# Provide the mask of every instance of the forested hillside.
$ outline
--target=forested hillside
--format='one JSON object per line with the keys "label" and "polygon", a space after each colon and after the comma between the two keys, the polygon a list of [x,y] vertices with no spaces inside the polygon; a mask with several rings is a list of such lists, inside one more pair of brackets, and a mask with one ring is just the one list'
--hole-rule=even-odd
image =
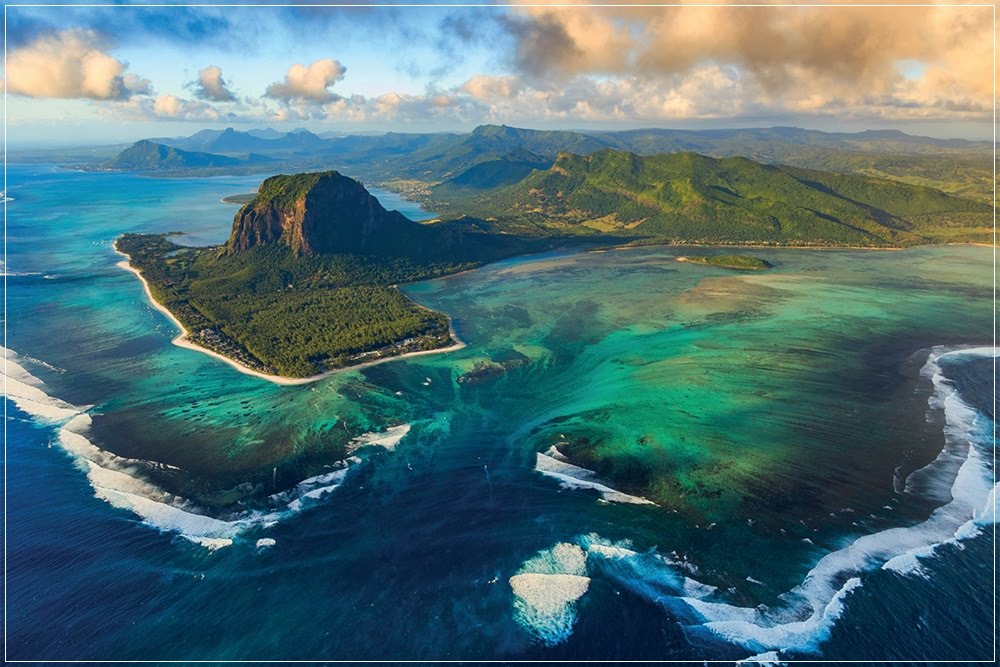
{"label": "forested hillside", "polygon": [[622,151],[605,150],[586,156],[562,153],[550,169],[533,172],[520,182],[482,192],[446,183],[431,189],[431,203],[437,210],[546,225],[550,228],[625,233],[681,242],[886,246],[953,240],[977,241],[987,239],[991,228],[991,208],[985,203],[951,196],[934,189],[870,177],[760,164],[744,158],[717,159],[693,153],[677,153],[644,157]]}

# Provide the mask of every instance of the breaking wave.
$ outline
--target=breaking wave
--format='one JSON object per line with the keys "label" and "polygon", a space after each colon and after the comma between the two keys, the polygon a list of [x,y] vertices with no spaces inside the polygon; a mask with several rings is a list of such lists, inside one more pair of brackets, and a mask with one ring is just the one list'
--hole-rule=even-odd
{"label": "breaking wave", "polygon": [[575,538],[572,542],[559,543],[527,560],[509,581],[514,595],[515,618],[530,634],[546,645],[551,646],[566,640],[570,635],[577,618],[576,602],[587,592],[592,576],[602,576],[617,581],[637,594],[659,602],[678,599],[682,596],[708,596],[716,593],[716,588],[701,583],[685,575],[684,570],[697,572],[693,566],[652,551],[636,552],[629,541],[612,542],[593,533]]}
{"label": "breaking wave", "polygon": [[586,554],[580,546],[567,543],[560,543],[549,549],[541,552],[524,563],[517,573],[508,580],[514,595],[514,608],[516,620],[541,642],[550,646],[558,644],[569,637],[577,617],[575,602],[587,592],[591,580],[586,575]]}
{"label": "breaking wave", "polygon": [[[933,488],[932,480],[951,479],[947,500],[924,521],[913,526],[893,528],[860,537],[843,548],[827,554],[809,572],[801,584],[780,597],[781,607],[742,607],[726,603],[721,591],[697,581],[697,568],[655,552],[636,552],[627,542],[611,543],[595,535],[577,537],[573,543],[585,554],[585,568],[577,576],[605,576],[665,608],[695,636],[703,634],[740,646],[769,661],[777,661],[782,651],[814,653],[843,613],[846,599],[863,585],[862,575],[880,568],[909,576],[927,576],[920,561],[932,556],[939,546],[971,538],[996,521],[997,490],[992,471],[992,421],[964,402],[951,382],[944,375],[938,362],[947,356],[1000,356],[996,348],[933,349],[921,373],[932,381],[933,393],[929,400],[929,412],[942,414],[945,422],[945,446],[933,462],[910,477],[918,488]],[[562,640],[573,625],[564,621],[572,607],[558,607],[562,614],[531,615],[535,635]],[[557,582],[550,582],[549,593],[556,600],[568,597],[553,592]]]}
{"label": "breaking wave", "polygon": [[624,493],[612,488],[599,479],[596,473],[588,469],[568,463],[565,456],[553,445],[546,453],[537,452],[535,470],[548,477],[558,480],[562,488],[587,488],[597,490],[603,499],[610,502],[652,505],[656,504],[645,498]]}
{"label": "breaking wave", "polygon": [[[142,522],[161,531],[175,533],[188,540],[213,550],[231,545],[234,539],[248,531],[265,529],[321,501],[342,483],[353,466],[361,462],[360,458],[351,456],[330,466],[331,471],[302,480],[295,487],[268,497],[270,509],[240,512],[221,518],[211,516],[190,500],[170,493],[147,480],[142,471],[173,466],[160,463],[117,456],[94,445],[88,438],[91,422],[88,406],[75,406],[45,393],[43,382],[21,365],[28,361],[12,350],[0,346],[5,358],[4,375],[8,399],[38,422],[58,428],[58,443],[86,475],[96,497],[117,508],[127,510],[139,517]],[[355,439],[356,446],[371,445],[392,449],[411,428],[407,423],[385,432],[365,434]]]}

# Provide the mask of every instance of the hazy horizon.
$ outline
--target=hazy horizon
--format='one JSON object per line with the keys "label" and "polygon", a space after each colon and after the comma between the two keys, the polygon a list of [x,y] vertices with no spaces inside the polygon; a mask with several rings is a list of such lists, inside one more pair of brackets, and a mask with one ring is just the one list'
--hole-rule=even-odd
{"label": "hazy horizon", "polygon": [[946,133],[936,133],[934,127],[913,128],[900,125],[843,127],[763,123],[754,124],[662,125],[644,124],[610,127],[589,127],[585,125],[568,126],[532,126],[528,124],[486,123],[453,129],[379,128],[354,128],[342,129],[305,124],[283,126],[275,124],[207,124],[201,125],[184,124],[178,127],[176,132],[164,132],[166,126],[153,126],[147,133],[139,130],[117,139],[111,138],[47,139],[24,139],[8,136],[8,150],[15,151],[21,150],[95,147],[125,145],[148,139],[176,139],[190,136],[204,130],[221,131],[231,128],[239,132],[265,131],[270,130],[283,133],[305,130],[320,135],[329,133],[341,136],[380,136],[387,133],[440,134],[466,134],[484,125],[506,125],[517,129],[566,131],[585,133],[614,132],[636,130],[691,131],[758,130],[780,128],[792,128],[834,134],[856,134],[872,131],[899,131],[913,137],[924,137],[939,140],[962,140],[976,142],[991,142],[993,135],[980,137],[975,133],[964,136]]}

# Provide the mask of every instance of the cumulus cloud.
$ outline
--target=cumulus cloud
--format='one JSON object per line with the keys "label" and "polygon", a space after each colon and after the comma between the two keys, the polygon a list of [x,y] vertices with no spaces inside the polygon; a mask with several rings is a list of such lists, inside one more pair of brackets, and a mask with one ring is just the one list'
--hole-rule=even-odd
{"label": "cumulus cloud", "polygon": [[330,59],[323,59],[314,62],[309,65],[296,64],[290,67],[283,81],[271,83],[266,89],[265,96],[276,100],[288,102],[295,101],[303,101],[321,103],[333,101],[338,97],[329,88],[344,78],[347,69],[338,61]]}
{"label": "cumulus cloud", "polygon": [[552,85],[528,85],[515,77],[478,76],[449,90],[412,94],[390,92],[370,97],[358,95],[339,97],[324,105],[297,103],[284,105],[270,116],[272,121],[315,120],[376,124],[389,123],[438,125],[442,123],[458,125],[492,122],[549,122],[568,121],[647,120],[651,122],[682,119],[727,117],[760,110],[756,104],[747,101],[753,94],[752,85],[743,80],[736,68],[708,65],[683,75],[652,77],[628,77],[599,79],[581,76]]}
{"label": "cumulus cloud", "polygon": [[156,97],[153,101],[153,111],[156,116],[169,119],[177,119],[218,120],[219,114],[214,108],[207,104],[200,102],[181,99],[174,95],[168,94]]}
{"label": "cumulus cloud", "polygon": [[481,86],[463,84],[457,93],[463,95],[477,115],[487,121],[596,121],[621,120],[657,122],[667,120],[727,117],[747,112],[751,106],[747,101],[752,92],[738,70],[730,66],[706,65],[682,75],[667,75],[656,77],[627,77],[599,78],[580,76],[562,81],[557,85],[526,85],[504,90],[505,94],[483,94]]}
{"label": "cumulus cloud", "polygon": [[7,58],[7,91],[13,94],[43,98],[85,98],[97,100],[123,100],[135,95],[150,94],[152,87],[149,81],[126,71],[127,64],[106,52],[106,45],[94,31],[69,30],[39,37],[9,52]]}
{"label": "cumulus cloud", "polygon": [[127,73],[122,76],[122,85],[127,92],[129,97],[133,95],[150,95],[154,93],[152,82],[148,79],[143,78],[133,73]]}
{"label": "cumulus cloud", "polygon": [[[742,76],[747,105],[830,112],[849,109],[858,114],[875,101],[880,114],[897,108],[902,118],[912,116],[914,106],[922,107],[921,114],[945,116],[992,107],[992,10],[988,7],[929,5],[925,7],[860,6],[740,7],[682,5],[667,7],[570,7],[540,6],[522,7],[502,22],[513,42],[512,66],[524,76],[542,86],[554,78],[568,80],[583,76],[634,78],[688,75],[710,65],[737,67]],[[899,63],[905,59],[920,62],[924,72],[914,81],[900,73]]]}
{"label": "cumulus cloud", "polygon": [[[444,89],[431,70],[424,94],[399,93],[390,88],[367,97],[341,90],[347,68],[333,58],[293,66],[258,99],[237,99],[218,66],[205,67],[188,86],[192,100],[166,94],[152,100],[150,82],[131,73],[89,31],[64,33],[14,47],[9,65],[11,93],[36,94],[47,86],[51,96],[88,97],[99,100],[123,100],[110,105],[147,118],[291,121],[325,120],[349,123],[422,123],[438,127],[487,122],[596,122],[620,120],[655,123],[698,118],[781,118],[834,116],[844,118],[989,120],[992,108],[992,14],[990,8],[934,5],[916,7],[826,6],[770,7],[680,5],[668,7],[580,6],[532,6],[451,11],[435,25],[443,38],[435,41],[439,59],[455,60],[462,49],[485,45],[490,69]],[[412,51],[390,55],[397,64],[413,62]],[[15,82],[17,66],[30,73]]]}
{"label": "cumulus cloud", "polygon": [[544,7],[525,7],[520,14],[501,16],[500,22],[515,39],[516,45],[514,56],[515,64],[519,70],[538,76],[549,74],[573,74],[598,71],[623,71],[629,65],[629,55],[635,44],[631,33],[627,27],[590,8],[575,11]]}
{"label": "cumulus cloud", "polygon": [[461,86],[460,90],[478,100],[486,101],[498,98],[511,98],[518,94],[524,86],[519,77],[514,76],[496,76],[478,75],[471,78]]}
{"label": "cumulus cloud", "polygon": [[106,103],[97,107],[98,114],[106,118],[119,121],[161,121],[224,122],[236,123],[257,121],[266,117],[266,109],[259,105],[247,106],[240,103],[236,105],[229,104],[224,112],[211,103],[201,100],[184,98],[171,94],[164,94],[153,97],[134,97],[127,100]]}
{"label": "cumulus cloud", "polygon": [[212,65],[201,69],[197,79],[190,84],[194,91],[195,98],[217,102],[231,102],[236,100],[236,96],[229,88],[227,83],[222,76],[222,71],[220,67]]}

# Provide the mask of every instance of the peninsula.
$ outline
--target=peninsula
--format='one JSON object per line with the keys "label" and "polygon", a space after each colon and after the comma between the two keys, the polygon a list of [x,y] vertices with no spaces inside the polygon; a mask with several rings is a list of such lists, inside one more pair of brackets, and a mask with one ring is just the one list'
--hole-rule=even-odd
{"label": "peninsula", "polygon": [[182,332],[176,343],[194,346],[237,365],[242,370],[275,381],[300,383],[343,369],[402,356],[457,349],[461,344],[454,336],[448,317],[412,302],[395,287],[399,283],[426,279],[471,268],[496,257],[529,251],[536,245],[511,238],[496,238],[468,220],[422,225],[383,208],[359,182],[332,171],[291,176],[276,176],[265,180],[256,196],[236,213],[231,237],[223,247],[187,248],[171,241],[172,234],[125,234],[116,241],[115,249],[128,258],[127,266],[143,279],[150,299],[173,319]]}

